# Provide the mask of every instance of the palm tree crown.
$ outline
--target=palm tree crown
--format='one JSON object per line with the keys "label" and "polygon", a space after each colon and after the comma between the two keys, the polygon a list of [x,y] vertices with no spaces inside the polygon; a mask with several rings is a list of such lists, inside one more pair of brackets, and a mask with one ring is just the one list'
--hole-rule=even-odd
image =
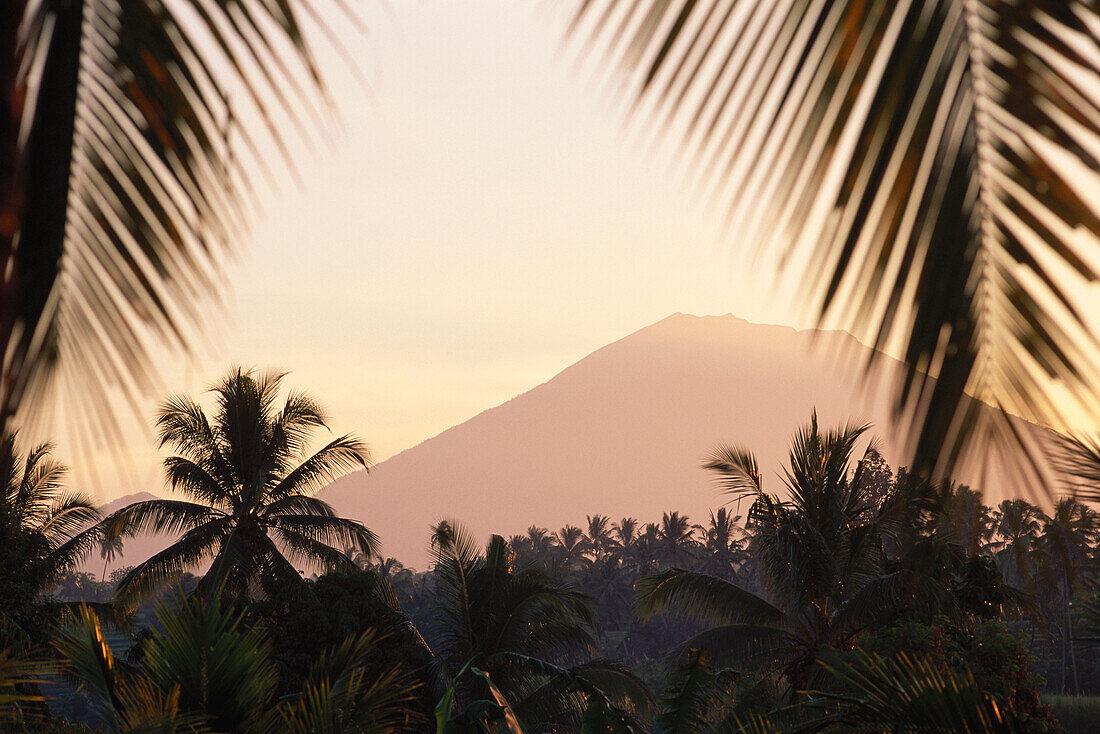
{"label": "palm tree crown", "polygon": [[[648,694],[642,684],[617,665],[588,660],[596,645],[591,631],[592,599],[569,585],[558,583],[537,566],[516,567],[514,557],[503,537],[492,535],[483,557],[465,529],[453,521],[440,522],[433,530],[432,549],[436,563],[432,576],[436,584],[432,623],[425,635],[454,685],[451,694],[456,705],[465,707],[478,698],[488,698],[488,685],[497,686],[516,714],[534,730],[554,730],[533,726],[537,722],[578,725],[587,700],[595,697],[614,708],[632,709],[648,706]],[[481,670],[484,680],[470,673]]]}
{"label": "palm tree crown", "polygon": [[730,494],[755,497],[748,519],[752,529],[752,550],[765,592],[763,596],[716,575],[673,568],[638,583],[640,607],[645,615],[666,608],[680,615],[718,625],[687,642],[687,646],[704,649],[716,661],[773,665],[786,676],[791,691],[803,690],[813,678],[819,649],[824,645],[843,645],[901,598],[911,580],[907,572],[885,574],[882,535],[889,530],[889,517],[879,515],[865,461],[853,465],[854,450],[868,426],[846,426],[826,433],[818,429],[816,417],[795,436],[786,473],[787,501],[764,491],[753,454],[730,446],[716,450],[705,467],[717,473]]}
{"label": "palm tree crown", "polygon": [[0,598],[5,599],[0,614],[0,632],[5,637],[20,637],[21,623],[19,613],[57,582],[63,574],[72,570],[94,545],[99,535],[89,526],[100,517],[91,499],[84,494],[63,491],[60,484],[66,468],[49,457],[51,447],[47,444],[38,445],[24,455],[18,452],[15,435],[9,435],[0,442]]}
{"label": "palm tree crown", "polygon": [[345,471],[368,467],[368,450],[360,440],[344,434],[308,455],[309,439],[316,429],[326,427],[326,417],[312,398],[292,391],[279,410],[275,409],[282,375],[256,374],[234,370],[214,388],[218,410],[209,420],[197,403],[183,396],[171,399],[161,410],[157,423],[161,443],[179,451],[164,462],[170,488],[187,496],[190,501],[158,499],[135,503],[103,520],[106,538],[152,530],[183,532],[174,544],[134,568],[119,584],[120,594],[142,593],[183,570],[212,558],[213,564],[207,578],[237,590],[255,590],[257,583],[296,581],[300,577],[291,561],[354,570],[354,563],[340,549],[350,547],[372,558],[378,549],[374,534],[357,521],[337,517],[330,505],[311,496],[313,491]]}

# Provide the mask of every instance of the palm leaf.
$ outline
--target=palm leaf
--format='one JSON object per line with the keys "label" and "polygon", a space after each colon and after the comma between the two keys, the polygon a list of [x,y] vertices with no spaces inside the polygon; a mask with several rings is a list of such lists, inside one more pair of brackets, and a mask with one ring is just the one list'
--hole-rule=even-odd
{"label": "palm leaf", "polygon": [[157,603],[156,618],[160,632],[153,636],[146,647],[144,669],[150,680],[161,690],[178,689],[180,706],[185,710],[209,717],[211,728],[218,731],[250,731],[259,727],[263,713],[272,701],[277,683],[277,676],[270,645],[260,630],[246,628],[242,613],[234,612],[215,596],[205,600],[175,594]]}
{"label": "palm leaf", "polygon": [[336,478],[348,472],[360,469],[369,471],[370,461],[370,453],[364,442],[354,437],[345,435],[335,439],[312,455],[283,477],[270,491],[272,497],[277,499],[295,494],[301,494],[319,489]]}
{"label": "palm leaf", "polygon": [[340,517],[306,514],[284,514],[265,520],[273,527],[297,534],[328,545],[343,548],[355,548],[368,557],[377,556],[380,546],[376,535],[358,521]]}
{"label": "palm leaf", "polygon": [[755,456],[745,448],[738,446],[720,446],[712,450],[703,466],[704,469],[711,471],[718,475],[716,479],[725,492],[737,498],[747,495],[754,495],[763,492],[761,478]]}
{"label": "palm leaf", "polygon": [[719,624],[743,623],[781,625],[786,618],[783,612],[759,596],[728,581],[706,574],[678,569],[670,569],[659,574],[645,577],[636,583],[639,613],[644,617],[663,611],[685,618]]}
{"label": "palm leaf", "polygon": [[957,732],[965,734],[1013,734],[1026,730],[1011,707],[994,699],[977,684],[970,672],[939,671],[930,659],[910,658],[902,652],[895,658],[886,660],[868,655],[852,663],[823,664],[848,690],[841,693],[818,693],[819,699],[809,707],[835,708],[839,704],[841,712],[823,717],[841,731],[866,731]]}
{"label": "palm leaf", "polygon": [[1094,436],[1068,434],[1057,436],[1055,440],[1054,464],[1068,481],[1071,489],[1075,490],[1080,498],[1087,501],[1100,501],[1100,439]]}
{"label": "palm leaf", "polygon": [[514,708],[524,721],[533,722],[570,718],[580,721],[592,699],[600,699],[609,713],[623,716],[649,718],[657,705],[646,684],[617,662],[599,660],[568,667],[556,665],[546,660],[513,652],[499,652],[487,659],[485,665],[510,682],[509,688],[518,688],[527,691],[514,701]]}
{"label": "palm leaf", "polygon": [[297,697],[285,700],[274,711],[267,728],[272,732],[339,734],[350,730],[367,734],[411,731],[424,720],[415,707],[417,690],[420,684],[398,665],[371,677],[366,676],[371,654],[384,639],[373,631],[369,631],[348,639],[333,648],[322,651],[312,664],[302,691]]}
{"label": "palm leaf", "polygon": [[132,503],[103,519],[100,525],[105,538],[109,541],[126,536],[135,536],[143,533],[154,532],[175,534],[191,530],[214,520],[226,518],[226,513],[204,505],[190,502],[161,499],[155,499]]}
{"label": "palm leaf", "polygon": [[800,640],[788,631],[774,626],[746,624],[727,624],[711,628],[691,637],[677,647],[678,651],[691,653],[700,650],[705,651],[708,658],[721,667],[742,670],[773,670],[791,659],[804,647]]}
{"label": "palm leaf", "polygon": [[729,677],[727,672],[710,670],[706,656],[696,649],[679,665],[670,678],[668,690],[660,704],[660,712],[654,722],[654,730],[660,734],[709,734],[713,729],[716,714],[720,714],[723,705],[729,702],[730,692],[723,679]]}
{"label": "palm leaf", "polygon": [[186,569],[196,565],[211,554],[220,544],[224,544],[232,530],[227,519],[213,521],[188,531],[169,547],[155,554],[132,569],[121,579],[116,589],[116,596],[122,600],[131,601],[149,593],[165,582],[177,576]]}
{"label": "palm leaf", "polygon": [[[758,2],[754,0],[589,0],[581,4],[572,30],[589,37],[623,67],[638,108],[680,141],[702,190],[737,229],[739,240],[803,268],[801,289],[822,321],[838,324],[878,350],[894,350],[906,359],[894,402],[895,418],[909,426],[911,466],[949,473],[966,449],[984,441],[1019,445],[1008,414],[1058,426],[1077,408],[1093,414],[1098,404],[1097,344],[1074,300],[1073,283],[1097,277],[1089,262],[1100,236],[1094,172],[1100,164],[1100,102],[1094,92],[1100,66],[1100,28],[1092,5],[1048,0],[871,0]],[[1060,384],[1066,400],[1047,399],[1052,381]],[[991,412],[968,395],[1004,410]]]}
{"label": "palm leaf", "polygon": [[41,694],[28,692],[28,687],[46,683],[46,677],[57,672],[58,665],[54,661],[38,660],[11,650],[0,650],[0,725],[15,725],[24,722],[28,717],[23,708],[43,703],[45,699]]}
{"label": "palm leaf", "polygon": [[17,2],[4,12],[5,39],[22,23],[21,44],[3,44],[2,87],[15,93],[4,110],[2,183],[4,227],[0,228],[0,260],[11,273],[1,294],[0,340],[5,352],[0,424],[23,404],[40,416],[52,390],[80,389],[77,416],[99,431],[110,427],[103,417],[116,415],[119,390],[126,398],[157,384],[149,362],[154,349],[188,349],[200,331],[202,296],[216,291],[222,252],[243,231],[254,177],[271,169],[262,150],[273,147],[290,166],[284,120],[307,139],[325,92],[305,38],[301,15],[329,33],[312,0],[260,3],[221,0],[184,3],[108,0],[72,3]]}

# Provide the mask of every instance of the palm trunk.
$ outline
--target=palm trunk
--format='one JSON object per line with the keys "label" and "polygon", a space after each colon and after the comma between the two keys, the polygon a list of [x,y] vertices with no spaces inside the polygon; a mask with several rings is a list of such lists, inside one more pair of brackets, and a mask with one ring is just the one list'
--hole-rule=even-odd
{"label": "palm trunk", "polygon": [[1075,695],[1080,693],[1078,672],[1072,635],[1072,623],[1070,611],[1070,596],[1068,578],[1064,573],[1065,605],[1065,616],[1066,642],[1069,652],[1070,661],[1072,666],[1074,689]]}

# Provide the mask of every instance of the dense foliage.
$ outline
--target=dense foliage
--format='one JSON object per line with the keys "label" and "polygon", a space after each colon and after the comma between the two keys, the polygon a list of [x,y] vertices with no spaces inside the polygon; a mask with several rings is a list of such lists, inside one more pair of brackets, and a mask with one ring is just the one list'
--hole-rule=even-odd
{"label": "dense foliage", "polygon": [[[867,442],[866,426],[821,429],[815,418],[794,436],[782,487],[769,491],[751,452],[734,446],[717,450],[707,463],[745,516],[721,507],[700,524],[673,510],[653,522],[593,515],[553,532],[536,526],[509,538],[494,536],[483,547],[453,520],[431,529],[434,565],[421,573],[373,553],[372,543],[348,543],[320,577],[277,579],[212,565],[203,577],[165,575],[124,615],[103,616],[111,601],[133,597],[135,569],[122,569],[103,581],[88,573],[54,571],[13,609],[38,610],[43,622],[25,632],[25,645],[9,634],[0,667],[0,713],[27,730],[192,731],[683,732],[890,729],[903,722],[914,731],[1058,731],[1059,724],[1042,698],[1047,693],[1100,695],[1100,514],[1071,497],[1046,510],[1016,498],[989,508],[970,487],[893,472]],[[193,533],[178,520],[199,507],[135,505],[84,531],[75,525],[42,549],[99,544],[102,558],[118,550],[120,518],[150,518],[140,525]],[[257,456],[271,450],[288,415],[306,416],[307,399],[293,396],[278,414],[270,397],[250,403]],[[211,467],[234,450],[226,440],[166,462],[172,478],[187,461]],[[220,386],[222,401],[255,399],[271,391],[238,373]],[[33,453],[15,485],[36,486],[38,453]],[[250,485],[278,489],[289,472],[275,469]],[[225,484],[228,504],[248,483],[208,483],[208,499]],[[248,560],[231,552],[232,529],[210,556]],[[33,540],[42,523],[25,522],[9,532]],[[186,413],[193,430],[205,415],[192,403]],[[41,497],[42,513],[70,506]],[[244,423],[220,433],[241,443]],[[1056,698],[1067,717],[1081,707]],[[33,578],[6,571],[8,585]],[[172,420],[183,420],[177,399]]]}

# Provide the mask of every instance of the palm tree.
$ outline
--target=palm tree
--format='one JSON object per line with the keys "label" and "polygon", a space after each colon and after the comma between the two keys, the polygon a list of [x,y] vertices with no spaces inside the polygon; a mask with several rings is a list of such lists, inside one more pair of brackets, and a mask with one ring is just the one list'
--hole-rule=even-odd
{"label": "palm tree", "polygon": [[1100,532],[1100,514],[1070,496],[1057,502],[1050,517],[1045,518],[1041,538],[1045,559],[1042,572],[1047,589],[1053,592],[1052,596],[1061,602],[1060,614],[1062,631],[1062,665],[1061,692],[1066,692],[1066,673],[1068,668],[1072,669],[1075,693],[1079,691],[1077,663],[1073,639],[1071,608],[1073,604],[1079,572],[1089,558],[1090,552]]}
{"label": "palm tree", "polygon": [[676,511],[663,513],[662,519],[658,533],[658,551],[662,562],[668,565],[684,565],[693,555],[697,544],[694,535],[695,529],[690,522],[689,518]]}
{"label": "palm tree", "polygon": [[1040,509],[1022,499],[1007,499],[1002,501],[993,515],[998,539],[991,544],[1006,581],[1017,588],[1031,592],[1035,591],[1034,573],[1035,569],[1034,558],[1039,546],[1039,538],[1044,516]]}
{"label": "palm tree", "polygon": [[264,150],[279,150],[290,167],[284,122],[303,135],[318,119],[318,104],[326,98],[301,17],[329,32],[314,0],[267,4],[211,3],[132,0],[59,3],[12,0],[0,7],[0,267],[0,351],[6,355],[0,373],[0,435],[11,428],[11,416],[23,405],[41,415],[48,388],[73,390],[88,428],[115,409],[119,386],[128,394],[154,386],[149,354],[163,346],[186,347],[199,330],[201,296],[217,289],[221,250],[243,231],[256,177],[275,180]]}
{"label": "palm tree", "polygon": [[708,527],[699,527],[704,537],[703,570],[712,575],[731,579],[735,571],[735,566],[741,562],[744,554],[741,544],[740,529],[736,524],[740,517],[732,515],[725,507],[711,512]]}
{"label": "palm tree", "polygon": [[762,596],[728,580],[700,572],[674,568],[638,582],[639,609],[646,615],[665,610],[689,619],[719,625],[685,642],[685,647],[703,649],[720,665],[760,665],[784,674],[791,694],[807,689],[820,673],[815,664],[823,647],[848,647],[856,634],[910,597],[915,574],[906,570],[886,575],[882,536],[892,531],[892,517],[879,513],[871,475],[862,471],[867,462],[851,465],[857,443],[869,427],[848,425],[826,433],[819,430],[815,413],[810,425],[795,435],[785,476],[789,501],[764,492],[755,458],[744,449],[729,447],[716,449],[706,467],[718,474],[726,490],[733,495],[754,497],[749,517],[752,555],[756,558],[764,592]]}
{"label": "palm tree", "polygon": [[630,547],[637,540],[639,523],[637,519],[629,517],[624,517],[617,523],[613,523],[612,530],[615,540],[620,548],[625,549]]}
{"label": "palm tree", "polygon": [[607,516],[597,514],[586,517],[588,529],[585,535],[587,545],[593,556],[593,560],[598,562],[607,554],[614,542],[610,521]]}
{"label": "palm tree", "polygon": [[477,700],[491,698],[489,685],[498,690],[519,719],[531,725],[542,722],[578,724],[588,696],[604,698],[616,708],[631,710],[648,706],[648,695],[643,685],[616,665],[588,660],[596,646],[590,632],[592,600],[569,585],[554,582],[543,570],[531,566],[517,568],[502,536],[492,535],[483,558],[469,533],[452,521],[443,521],[434,528],[432,540],[435,591],[432,622],[424,635],[452,683],[446,705],[460,710]]}
{"label": "palm tree", "polygon": [[588,541],[583,531],[578,527],[567,524],[553,536],[556,542],[554,548],[554,555],[556,559],[557,570],[567,574],[581,569],[588,565],[588,560],[586,556],[590,548]]}
{"label": "palm tree", "polygon": [[[1077,408],[1094,415],[1100,398],[1095,339],[1068,290],[1075,277],[1093,280],[1100,227],[1089,172],[1099,165],[1090,141],[1100,135],[1100,107],[1091,91],[1100,76],[1094,50],[1100,38],[1092,10],[1063,0],[844,0],[832,2],[734,0],[585,0],[571,30],[589,37],[624,67],[635,108],[681,139],[701,191],[720,210],[752,251],[772,246],[776,261],[803,264],[801,290],[820,319],[843,327],[877,349],[903,354],[906,363],[894,401],[897,419],[910,415],[913,469],[939,468],[944,476],[974,440],[988,439],[1010,445],[1004,459],[1033,475],[1018,453],[1019,434],[1009,413],[1046,425],[1064,425]],[[1061,383],[1067,399],[1048,400],[1051,379]],[[988,411],[970,396],[1005,411]]]}
{"label": "palm tree", "polygon": [[0,614],[0,638],[4,647],[25,642],[42,630],[27,629],[39,617],[41,597],[84,558],[98,540],[98,533],[89,527],[100,517],[90,498],[81,493],[61,490],[65,467],[50,457],[51,446],[43,443],[23,455],[18,449],[15,435],[10,434],[0,440],[0,588],[0,598],[5,599]]}
{"label": "palm tree", "polygon": [[296,583],[300,577],[291,561],[356,571],[354,562],[337,548],[351,547],[369,558],[378,554],[375,535],[358,521],[338,517],[328,504],[311,496],[313,491],[347,470],[368,467],[368,451],[361,441],[348,435],[337,437],[311,455],[307,451],[312,433],[327,425],[322,409],[304,393],[291,392],[279,410],[275,407],[283,375],[252,373],[234,369],[213,389],[218,409],[209,419],[196,402],[183,396],[170,399],[161,409],[157,423],[161,443],[180,452],[164,461],[170,488],[187,496],[191,501],[157,499],[134,503],[103,520],[104,537],[111,538],[153,530],[183,532],[174,544],[133,568],[121,581],[117,592],[124,597],[146,592],[184,570],[212,560],[204,586],[223,586],[234,592],[254,592],[266,582]]}
{"label": "palm tree", "polygon": [[638,530],[639,524],[637,519],[629,517],[624,517],[619,522],[612,525],[613,543],[613,551],[616,557],[625,568],[636,570],[640,564],[637,545],[639,534]]}
{"label": "palm tree", "polygon": [[957,544],[970,556],[978,556],[992,537],[995,529],[990,508],[983,503],[981,493],[963,485],[947,482],[942,487],[938,500],[940,505],[934,517],[937,533],[950,542]]}
{"label": "palm tree", "polygon": [[532,552],[539,558],[545,562],[557,543],[556,536],[547,529],[532,525],[528,527],[527,537],[531,545]]}

